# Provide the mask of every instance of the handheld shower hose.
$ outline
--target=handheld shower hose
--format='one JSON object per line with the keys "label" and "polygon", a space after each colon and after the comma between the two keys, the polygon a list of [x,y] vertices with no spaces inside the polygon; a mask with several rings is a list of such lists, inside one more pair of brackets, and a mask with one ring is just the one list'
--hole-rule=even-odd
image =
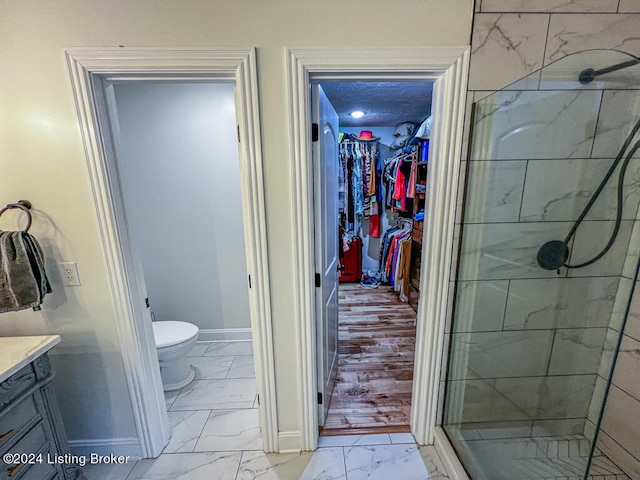
{"label": "handheld shower hose", "polygon": [[[625,174],[629,163],[636,152],[640,147],[640,139],[626,152],[633,139],[640,128],[640,118],[630,132],[611,166],[591,198],[574,224],[564,241],[554,240],[545,243],[538,252],[537,259],[539,266],[547,270],[557,270],[561,267],[572,268],[576,269],[585,267],[594,263],[604,256],[610,249],[617,238],[622,218],[624,198],[623,194]],[[605,247],[594,257],[582,263],[573,265],[566,263],[569,256],[568,244],[571,239],[609,180],[620,163],[623,157],[625,157],[618,176],[617,203],[616,219],[613,231]]]}

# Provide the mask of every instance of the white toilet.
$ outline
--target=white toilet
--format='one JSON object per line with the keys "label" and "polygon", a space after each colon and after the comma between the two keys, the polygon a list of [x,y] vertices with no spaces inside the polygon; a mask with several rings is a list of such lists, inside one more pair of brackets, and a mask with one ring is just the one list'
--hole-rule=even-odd
{"label": "white toilet", "polygon": [[164,391],[177,390],[189,384],[195,377],[195,373],[188,360],[187,355],[196,342],[199,331],[198,327],[188,322],[174,321],[154,321],[152,324]]}

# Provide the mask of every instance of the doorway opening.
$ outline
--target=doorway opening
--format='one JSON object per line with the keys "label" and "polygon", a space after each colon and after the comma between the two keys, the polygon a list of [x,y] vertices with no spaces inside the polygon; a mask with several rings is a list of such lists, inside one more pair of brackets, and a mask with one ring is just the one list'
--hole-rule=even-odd
{"label": "doorway opening", "polygon": [[[314,209],[316,213],[316,270],[321,276],[316,301],[320,405],[318,415],[321,436],[376,433],[406,434],[410,432],[411,401],[413,381],[417,307],[420,294],[420,269],[426,192],[433,80],[380,81],[335,79],[312,81],[312,122],[317,123],[318,140],[314,145]],[[333,275],[332,248],[337,243],[337,275]],[[337,305],[331,306],[333,294]],[[334,293],[328,284],[335,284]]]}
{"label": "doorway opening", "polygon": [[[122,222],[126,225],[130,245],[140,269],[138,290],[145,293],[146,319],[151,320],[155,337],[159,334],[155,327],[170,327],[172,331],[163,342],[175,346],[185,322],[199,329],[196,345],[185,353],[192,373],[183,381],[173,383],[162,377],[171,439],[162,453],[185,451],[214,451],[243,448],[262,448],[257,406],[257,394],[253,358],[241,196],[240,166],[236,130],[234,82],[201,82],[107,79],[101,81],[105,99],[104,124],[109,125],[113,146],[110,181],[118,189],[121,203]],[[243,430],[243,444],[232,445],[227,438],[238,433]],[[201,432],[197,437],[190,436],[186,446],[184,435]]]}
{"label": "doorway opening", "polygon": [[182,49],[108,47],[104,48],[72,48],[65,51],[74,95],[104,252],[123,362],[138,435],[139,455],[146,458],[157,457],[165,447],[169,438],[167,415],[158,365],[158,358],[148,312],[144,302],[146,291],[140,289],[142,276],[137,255],[132,249],[122,211],[122,201],[118,185],[114,185],[110,174],[113,170],[113,142],[103,115],[106,109],[102,80],[106,78],[130,80],[187,81],[233,81],[235,85],[235,112],[237,119],[237,134],[241,169],[240,178],[246,259],[249,276],[249,303],[257,389],[260,399],[258,411],[264,451],[273,452],[279,449],[275,387],[275,373],[266,241],[266,223],[260,135],[260,115],[257,96],[257,72],[255,49],[242,47]]}

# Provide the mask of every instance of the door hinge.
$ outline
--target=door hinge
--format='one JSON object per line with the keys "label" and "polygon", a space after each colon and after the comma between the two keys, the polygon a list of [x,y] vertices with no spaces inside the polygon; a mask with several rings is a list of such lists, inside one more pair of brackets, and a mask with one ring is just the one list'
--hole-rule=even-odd
{"label": "door hinge", "polygon": [[319,125],[316,123],[312,123],[312,142],[315,142],[319,140]]}
{"label": "door hinge", "polygon": [[248,275],[248,280],[249,288],[252,288],[251,277],[252,276]]}
{"label": "door hinge", "polygon": [[318,392],[317,395],[317,400],[319,405],[322,405],[323,403],[323,396],[322,392]]}
{"label": "door hinge", "polygon": [[238,124],[237,127],[237,139],[238,143],[241,143],[240,134],[240,129]]}
{"label": "door hinge", "polygon": [[320,273],[315,273],[315,287],[320,287],[321,285],[321,277]]}
{"label": "door hinge", "polygon": [[260,405],[260,398],[258,393],[257,398],[257,404]]}
{"label": "door hinge", "polygon": [[146,299],[145,297],[145,304],[146,308],[150,308],[150,304],[148,296]]}

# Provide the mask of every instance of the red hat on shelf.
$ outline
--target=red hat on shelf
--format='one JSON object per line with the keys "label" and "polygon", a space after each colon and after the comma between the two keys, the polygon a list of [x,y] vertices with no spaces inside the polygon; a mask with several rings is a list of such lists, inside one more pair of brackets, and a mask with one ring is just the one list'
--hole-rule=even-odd
{"label": "red hat on shelf", "polygon": [[359,135],[360,136],[356,136],[357,140],[362,141],[374,141],[379,140],[379,137],[374,137],[372,131],[366,130],[362,130]]}

